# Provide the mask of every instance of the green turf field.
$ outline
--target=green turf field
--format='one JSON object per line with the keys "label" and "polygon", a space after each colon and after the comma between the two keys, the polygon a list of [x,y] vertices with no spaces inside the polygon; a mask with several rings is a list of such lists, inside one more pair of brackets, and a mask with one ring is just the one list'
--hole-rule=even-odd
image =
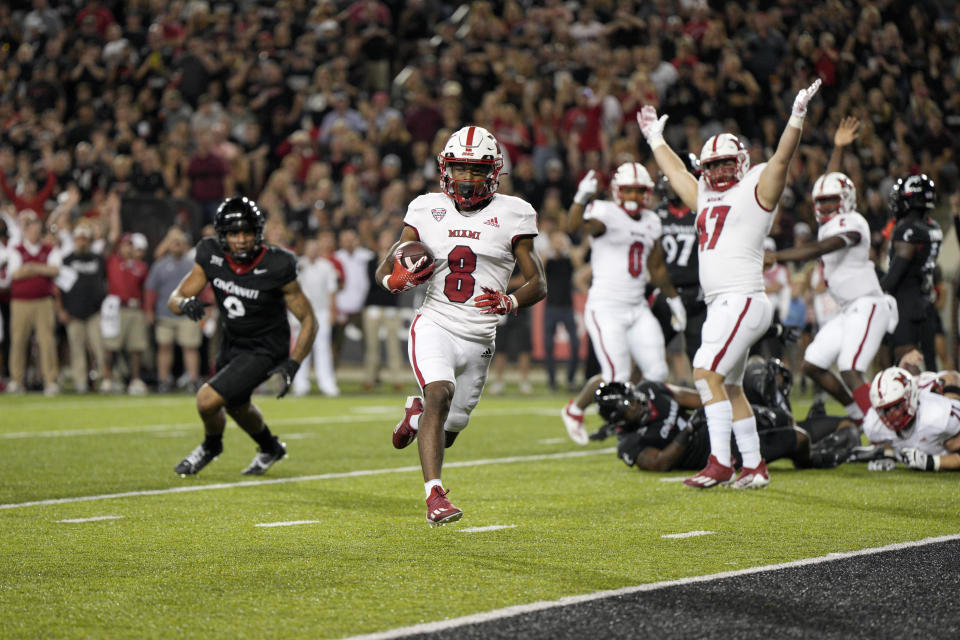
{"label": "green turf field", "polygon": [[[7,638],[171,638],[332,638],[383,630],[541,600],[810,557],[960,532],[960,515],[953,501],[960,475],[911,472],[870,473],[862,463],[827,471],[794,471],[787,462],[773,463],[771,487],[759,492],[691,491],[674,481],[685,474],[638,473],[615,459],[610,440],[581,449],[568,440],[558,416],[566,395],[484,397],[469,428],[448,452],[444,479],[452,501],[466,513],[460,522],[433,530],[427,525],[416,446],[397,452],[389,439],[402,410],[403,396],[350,394],[337,399],[257,399],[271,426],[288,444],[289,456],[260,480],[239,475],[255,453],[255,445],[231,422],[223,455],[195,478],[180,479],[171,468],[202,439],[191,397],[0,397],[0,442],[5,453],[0,490],[0,636]],[[706,530],[713,534],[679,539],[660,536]],[[510,527],[470,533],[469,527]],[[805,415],[808,402],[799,401],[796,413]],[[302,521],[294,525],[265,527],[256,525]],[[588,428],[599,427],[599,418],[590,416]],[[49,501],[97,496],[83,501]]]}

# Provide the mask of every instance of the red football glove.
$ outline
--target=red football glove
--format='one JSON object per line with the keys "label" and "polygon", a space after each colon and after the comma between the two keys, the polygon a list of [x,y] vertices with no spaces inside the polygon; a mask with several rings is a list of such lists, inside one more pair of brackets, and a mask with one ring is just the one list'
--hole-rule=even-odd
{"label": "red football glove", "polygon": [[428,260],[428,256],[422,256],[414,266],[413,270],[408,269],[400,263],[399,259],[395,256],[392,273],[384,279],[384,287],[392,293],[396,294],[426,282],[432,275],[435,268],[435,263],[431,264],[421,271],[416,271],[424,262]]}
{"label": "red football glove", "polygon": [[507,294],[484,286],[482,289],[485,294],[475,297],[475,306],[481,308],[483,314],[489,314],[504,315],[510,313],[517,314],[518,304],[516,297],[512,294]]}

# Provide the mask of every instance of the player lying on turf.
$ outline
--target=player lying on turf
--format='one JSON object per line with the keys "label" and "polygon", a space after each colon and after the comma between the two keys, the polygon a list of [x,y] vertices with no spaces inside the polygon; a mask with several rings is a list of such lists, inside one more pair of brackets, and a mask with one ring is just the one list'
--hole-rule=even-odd
{"label": "player lying on turf", "polygon": [[[427,281],[426,298],[411,326],[408,352],[412,368],[424,397],[408,397],[404,417],[394,430],[393,445],[402,449],[417,439],[426,495],[427,520],[432,527],[461,519],[462,511],[450,502],[441,481],[443,454],[469,422],[470,415],[480,398],[492,357],[498,317],[535,304],[546,296],[546,282],[541,261],[533,249],[533,239],[537,234],[536,211],[521,198],[496,193],[503,162],[500,146],[492,134],[480,127],[467,126],[452,135],[438,157],[442,192],[419,196],[409,204],[400,241],[377,269],[376,280],[394,294]],[[399,243],[421,241],[435,258],[435,265],[409,264],[397,255]],[[519,266],[524,283],[509,294],[506,289],[515,265]]]}
{"label": "player lying on turf", "polygon": [[[885,369],[876,375],[870,385],[871,408],[863,422],[864,433],[871,442],[887,449],[888,459],[896,460],[914,469],[926,471],[960,470],[960,375],[955,371],[919,373],[922,357],[917,350],[907,353],[901,361],[901,366]],[[874,464],[873,469],[891,470],[896,463]]]}
{"label": "player lying on turf", "polygon": [[[170,295],[168,306],[176,314],[199,320],[203,318],[205,304],[196,298],[208,283],[212,284],[220,314],[223,337],[217,357],[216,373],[197,393],[197,409],[204,424],[205,440],[174,468],[182,476],[196,474],[222,452],[227,414],[259,445],[259,452],[242,473],[248,475],[260,475],[286,455],[286,445],[272,434],[260,411],[251,401],[251,394],[259,385],[275,374],[281,374],[283,385],[278,397],[283,397],[289,388],[303,358],[310,352],[317,328],[311,305],[297,283],[298,261],[292,253],[282,248],[263,244],[264,215],[253,201],[241,196],[224,200],[215,214],[216,238],[205,238],[197,244],[194,268]],[[291,354],[288,309],[301,324],[301,330]]]}
{"label": "player lying on turf", "polygon": [[[618,456],[627,464],[642,470],[665,471],[675,469],[695,469],[702,465],[711,452],[699,395],[694,390],[660,383],[643,382],[636,386],[629,383],[612,383],[601,385],[596,394],[598,407],[606,424],[590,438],[601,439],[609,435],[616,435],[618,439]],[[822,411],[822,405],[813,408],[804,421],[797,424],[789,411],[776,404],[759,403],[757,394],[745,385],[745,389],[757,419],[761,450],[767,460],[790,458],[798,468],[816,467],[829,468],[841,464],[860,441],[855,423],[847,418],[826,416]],[[776,394],[789,394],[790,378],[776,378],[780,365],[777,361],[771,366],[761,360],[748,365],[759,372],[758,377],[766,378],[758,388],[765,392],[772,386],[778,386]],[[732,465],[739,468],[742,462],[734,443]],[[745,383],[751,382],[752,375],[745,375]]]}

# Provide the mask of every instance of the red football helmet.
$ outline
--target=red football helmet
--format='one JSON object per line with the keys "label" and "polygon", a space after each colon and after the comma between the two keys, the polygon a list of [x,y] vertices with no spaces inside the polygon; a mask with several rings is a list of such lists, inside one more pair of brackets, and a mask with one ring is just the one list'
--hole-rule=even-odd
{"label": "red football helmet", "polygon": [[856,189],[851,179],[841,172],[833,172],[819,177],[813,188],[812,193],[816,218],[818,223],[822,225],[837,214],[850,213],[856,210]]}
{"label": "red football helmet", "polygon": [[874,377],[870,387],[870,396],[871,404],[885,426],[894,431],[900,431],[910,426],[916,415],[919,402],[919,389],[913,376],[905,369],[898,367],[891,367],[881,371]]}
{"label": "red football helmet", "polygon": [[[491,133],[484,128],[470,125],[461,129],[452,135],[437,158],[439,166],[441,189],[462,208],[471,210],[494,196],[499,185],[499,176],[503,166],[503,158],[499,143]],[[476,179],[453,178],[450,170],[452,165],[468,165],[485,169],[482,176]]]}
{"label": "red football helmet", "polygon": [[[643,208],[649,208],[650,195],[655,186],[646,168],[641,163],[627,162],[618,167],[611,181],[611,192],[614,201],[632,217],[637,216]],[[621,190],[625,188],[636,188],[644,190],[644,194],[640,200],[624,200]]]}
{"label": "red football helmet", "polygon": [[[700,159],[703,176],[708,186],[712,189],[719,191],[725,191],[739,182],[749,170],[750,164],[749,156],[745,147],[738,137],[729,133],[723,133],[709,138],[704,145],[701,152]],[[735,160],[734,165],[727,164],[726,160]]]}

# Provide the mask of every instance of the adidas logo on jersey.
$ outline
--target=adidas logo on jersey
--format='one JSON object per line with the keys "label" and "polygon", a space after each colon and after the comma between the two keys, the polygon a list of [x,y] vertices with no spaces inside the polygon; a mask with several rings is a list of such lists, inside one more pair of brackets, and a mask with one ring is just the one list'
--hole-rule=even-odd
{"label": "adidas logo on jersey", "polygon": [[499,228],[499,224],[497,218],[498,217],[495,217],[484,221],[484,225],[485,224],[498,228]]}
{"label": "adidas logo on jersey", "polygon": [[493,353],[491,349],[487,348],[482,352],[480,357],[484,359],[490,359],[493,357]]}

